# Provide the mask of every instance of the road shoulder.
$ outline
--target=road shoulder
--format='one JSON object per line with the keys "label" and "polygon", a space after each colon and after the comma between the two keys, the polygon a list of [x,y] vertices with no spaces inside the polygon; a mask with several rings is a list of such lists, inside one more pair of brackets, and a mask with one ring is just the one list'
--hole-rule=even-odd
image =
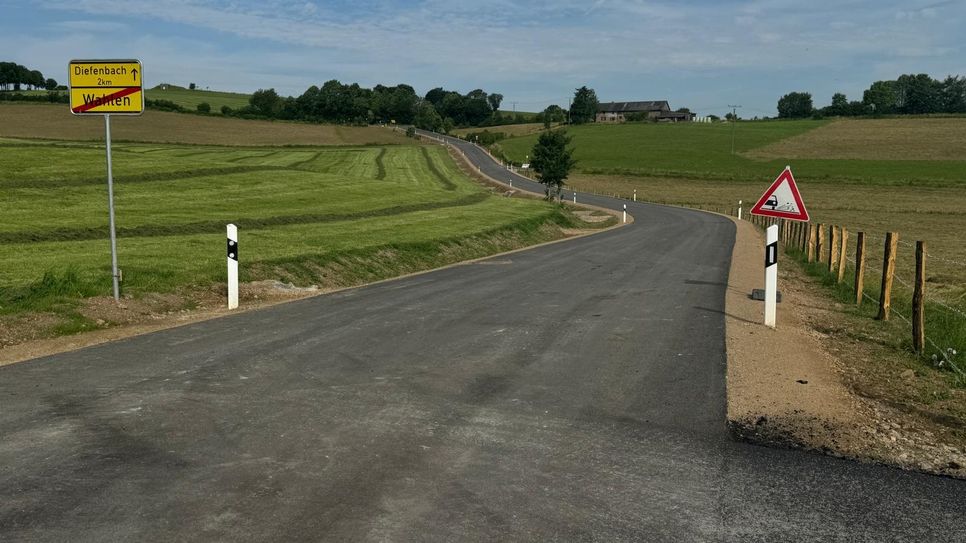
{"label": "road shoulder", "polygon": [[752,289],[763,287],[763,237],[751,224],[737,220],[737,231],[726,297],[728,425],[736,439],[767,445],[800,448],[863,461],[886,464],[908,469],[966,478],[966,451],[946,445],[911,415],[854,393],[846,384],[843,361],[832,355],[824,343],[822,334],[808,324],[818,317],[824,319],[823,307],[830,303],[801,280],[803,276],[793,265],[786,266],[780,275],[779,286],[783,299],[778,309],[777,330],[762,325],[763,303],[749,299]]}

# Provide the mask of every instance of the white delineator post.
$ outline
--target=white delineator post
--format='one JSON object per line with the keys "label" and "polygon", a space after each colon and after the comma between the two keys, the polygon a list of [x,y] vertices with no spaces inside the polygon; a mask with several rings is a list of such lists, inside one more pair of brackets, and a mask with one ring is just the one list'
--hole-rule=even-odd
{"label": "white delineator post", "polygon": [[637,200],[637,196],[636,192],[637,192],[635,188],[633,195],[633,201],[636,202]]}
{"label": "white delineator post", "polygon": [[626,223],[626,219],[627,215],[626,210],[626,204],[624,204],[623,207],[623,223]]}
{"label": "white delineator post", "polygon": [[576,192],[574,192],[573,195],[573,203],[576,204]]}
{"label": "white delineator post", "polygon": [[772,328],[776,327],[777,276],[778,268],[777,264],[778,256],[778,225],[772,225],[767,228],[766,233],[765,264],[765,307],[764,324]]}
{"label": "white delineator post", "polygon": [[739,200],[739,204],[737,216],[738,220],[742,220],[742,200]]}
{"label": "white delineator post", "polygon": [[236,224],[227,224],[227,261],[228,283],[228,308],[233,309],[237,308],[239,299],[238,292],[238,237]]}

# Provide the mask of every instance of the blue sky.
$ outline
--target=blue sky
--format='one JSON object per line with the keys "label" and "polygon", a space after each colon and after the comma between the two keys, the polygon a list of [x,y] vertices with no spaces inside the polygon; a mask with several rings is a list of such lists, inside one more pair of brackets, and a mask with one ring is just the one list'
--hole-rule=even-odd
{"label": "blue sky", "polygon": [[874,79],[892,79],[903,73],[928,73],[934,77],[966,73],[966,0],[903,0],[728,0],[716,1],[578,0],[516,2],[505,0],[348,0],[291,2],[234,0],[82,0],[18,2],[0,0],[0,33],[4,36],[2,57],[34,68],[59,81],[66,79],[66,63],[72,58],[141,58],[148,87],[163,82],[245,92],[272,87],[286,95],[299,95],[307,86],[333,79],[365,85],[409,83],[421,94],[438,85],[463,92],[478,88],[505,95],[504,108],[534,111],[553,103],[565,106],[575,87],[589,85],[602,101],[668,99],[674,108],[686,106],[701,114],[723,114],[729,104],[742,104],[742,117],[774,115],[778,97],[790,91],[811,91],[817,105],[826,105],[835,91],[857,100]]}

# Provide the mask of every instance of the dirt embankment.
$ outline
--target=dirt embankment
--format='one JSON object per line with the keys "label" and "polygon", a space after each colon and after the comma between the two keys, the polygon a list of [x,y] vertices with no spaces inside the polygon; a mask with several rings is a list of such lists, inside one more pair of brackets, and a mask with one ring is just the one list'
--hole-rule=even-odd
{"label": "dirt embankment", "polygon": [[915,413],[899,409],[859,395],[846,384],[847,361],[833,355],[827,344],[829,338],[818,330],[817,323],[827,323],[840,317],[825,309],[831,303],[804,280],[804,275],[793,265],[780,266],[779,288],[783,301],[778,305],[777,328],[771,329],[762,325],[763,305],[749,298],[752,289],[763,287],[763,239],[761,234],[747,222],[737,221],[738,231],[729,280],[726,304],[728,367],[728,425],[738,439],[764,444],[808,449],[832,455],[897,466],[906,469],[966,478],[966,450],[946,429]]}

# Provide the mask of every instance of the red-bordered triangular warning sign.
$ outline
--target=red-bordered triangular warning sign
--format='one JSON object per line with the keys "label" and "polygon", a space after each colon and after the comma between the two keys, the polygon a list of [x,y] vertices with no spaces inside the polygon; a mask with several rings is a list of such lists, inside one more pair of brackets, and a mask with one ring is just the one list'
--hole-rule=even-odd
{"label": "red-bordered triangular warning sign", "polygon": [[779,218],[800,221],[809,221],[809,216],[801,197],[790,168],[786,166],[785,170],[782,172],[751,210],[752,214]]}

